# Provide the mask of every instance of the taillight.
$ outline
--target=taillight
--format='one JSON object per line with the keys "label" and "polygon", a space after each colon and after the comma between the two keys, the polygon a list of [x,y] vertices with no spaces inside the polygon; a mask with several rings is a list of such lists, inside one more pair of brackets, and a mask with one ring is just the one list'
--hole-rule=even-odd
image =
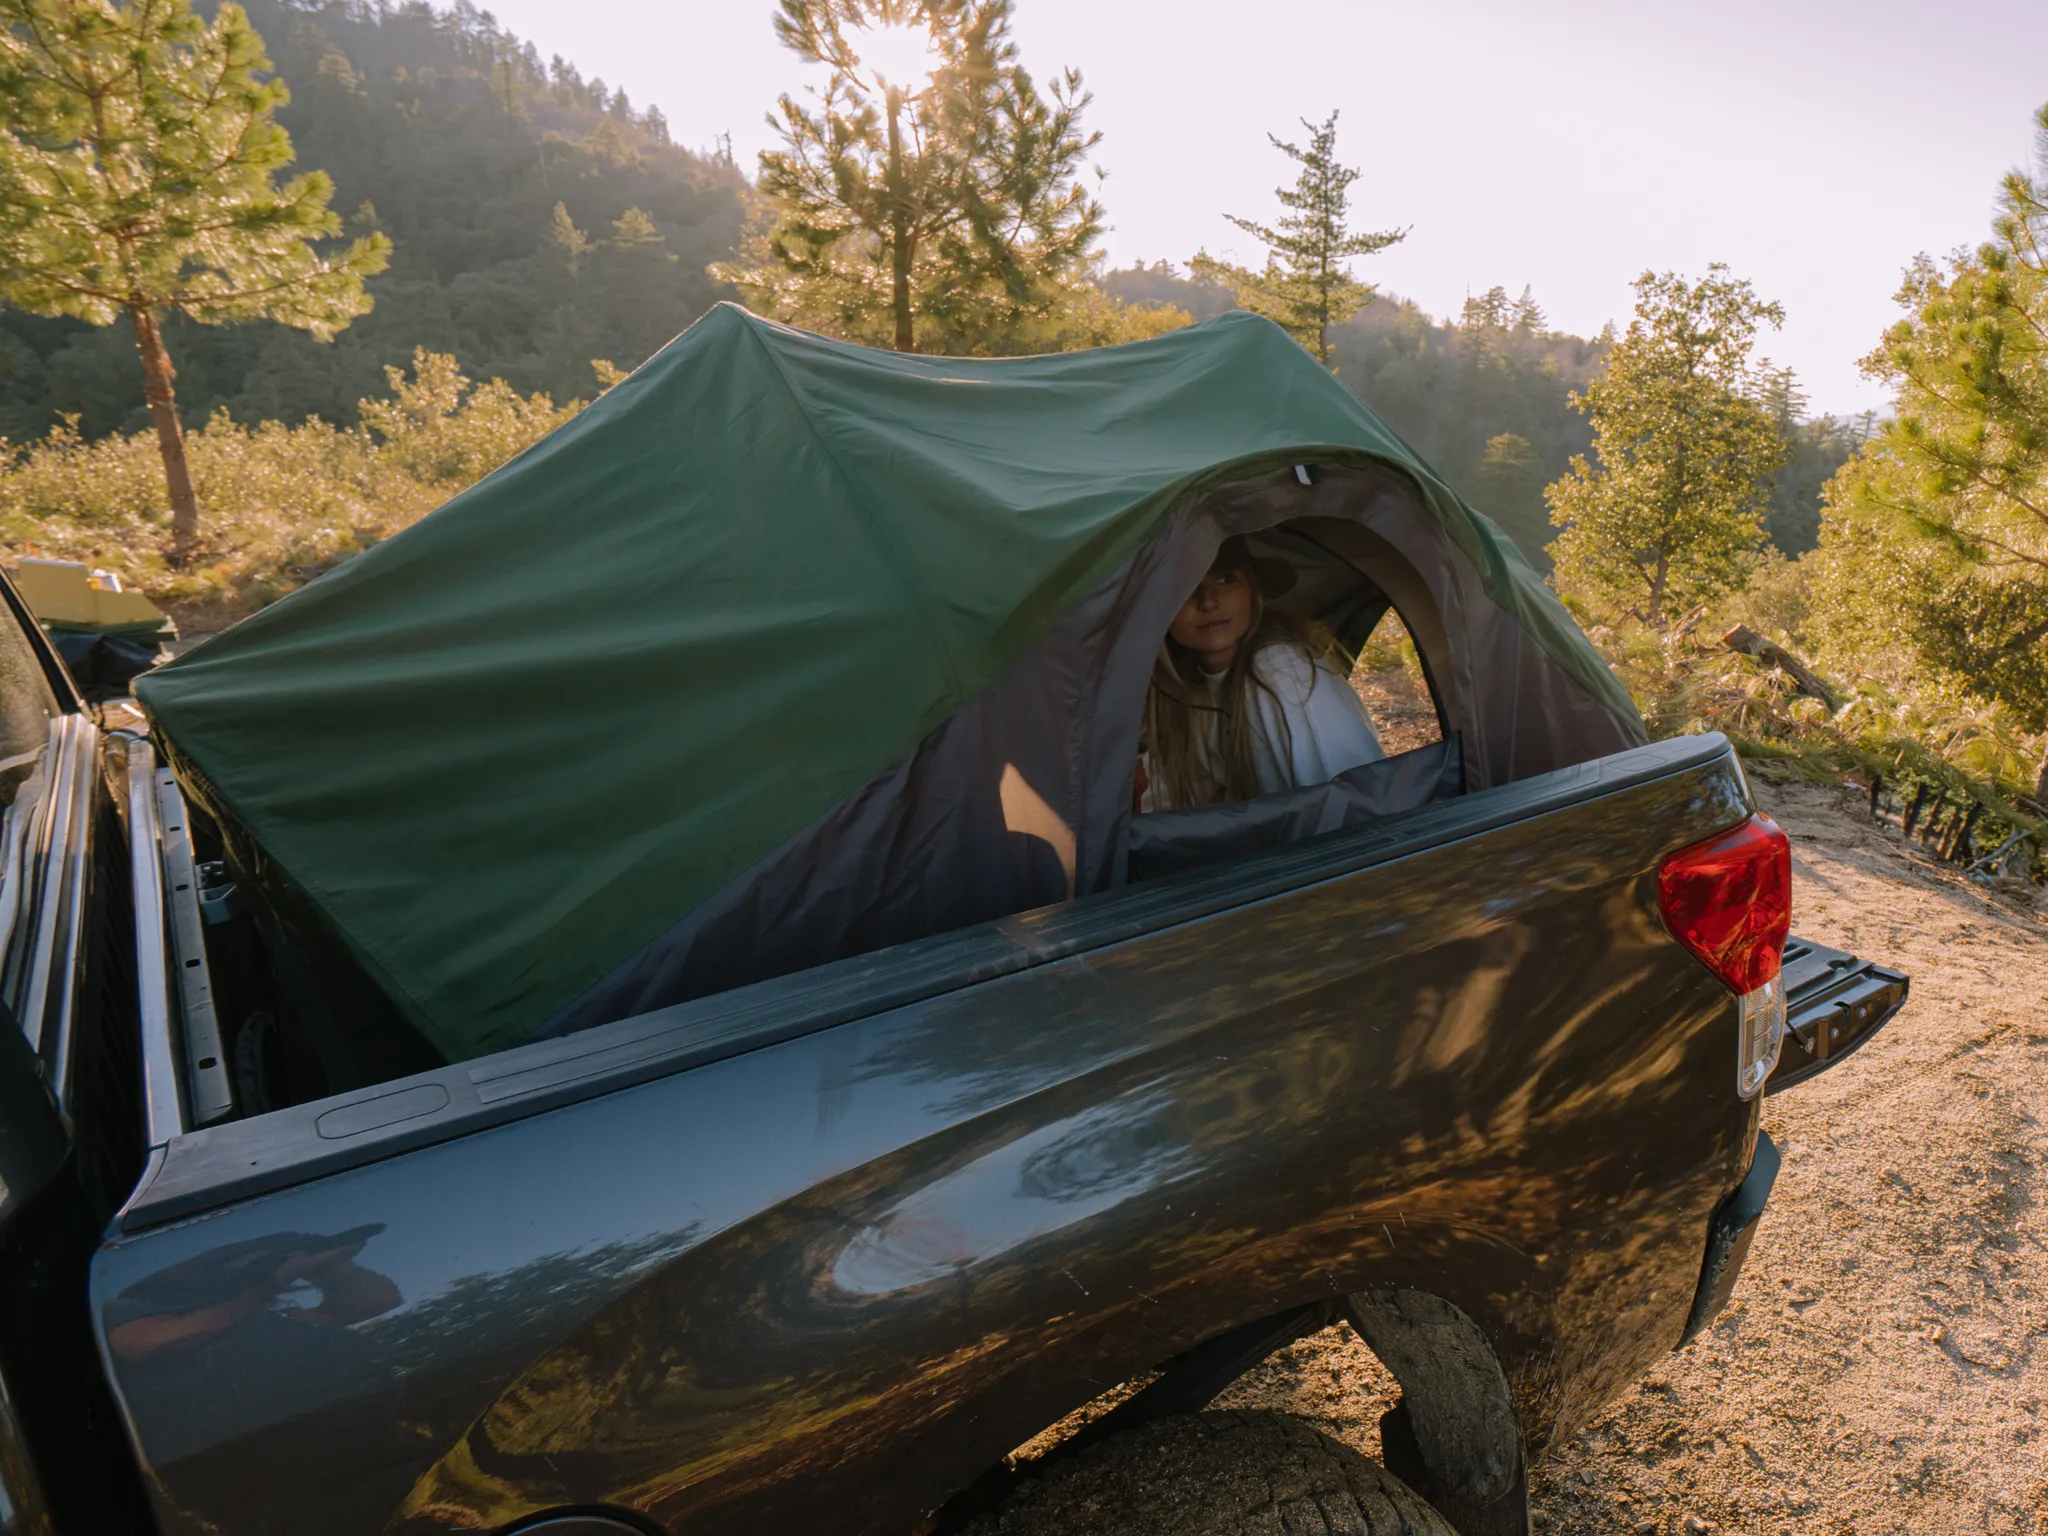
{"label": "taillight", "polygon": [[1761,1089],[1778,1061],[1786,1025],[1786,999],[1780,973],[1789,928],[1791,891],[1789,842],[1781,828],[1768,818],[1756,814],[1741,825],[1667,856],[1658,870],[1659,904],[1668,929],[1738,996],[1738,1093],[1746,1099]]}
{"label": "taillight", "polygon": [[1736,827],[1669,855],[1658,868],[1658,889],[1661,912],[1670,931],[1738,995],[1751,992],[1778,975],[1789,930],[1791,894],[1790,844],[1782,828],[1765,816],[1755,815]]}

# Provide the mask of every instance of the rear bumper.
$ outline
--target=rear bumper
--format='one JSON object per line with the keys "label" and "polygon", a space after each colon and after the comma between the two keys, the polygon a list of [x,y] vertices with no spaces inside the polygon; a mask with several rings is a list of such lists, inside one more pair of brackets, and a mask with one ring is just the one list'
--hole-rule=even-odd
{"label": "rear bumper", "polygon": [[[1898,1012],[1907,999],[1911,982],[1905,974],[1793,937],[1785,949],[1783,971],[1787,997],[1787,1024],[1781,1056],[1763,1091],[1772,1095],[1818,1074],[1858,1049]],[[1751,1167],[1741,1184],[1721,1203],[1710,1220],[1702,1272],[1679,1346],[1689,1342],[1721,1312],[1733,1291],[1780,1166],[1780,1156],[1770,1136],[1760,1128]]]}
{"label": "rear bumper", "polygon": [[1907,975],[1795,937],[1786,945],[1783,972],[1787,993],[1787,1027],[1779,1063],[1765,1084],[1765,1094],[1775,1094],[1817,1075],[1861,1047],[1905,1004],[1911,984]]}
{"label": "rear bumper", "polygon": [[1680,1348],[1699,1333],[1725,1308],[1738,1278],[1780,1167],[1780,1155],[1768,1133],[1759,1129],[1753,1162],[1743,1182],[1723,1201],[1710,1219],[1704,1262],[1695,1297],[1680,1342]]}

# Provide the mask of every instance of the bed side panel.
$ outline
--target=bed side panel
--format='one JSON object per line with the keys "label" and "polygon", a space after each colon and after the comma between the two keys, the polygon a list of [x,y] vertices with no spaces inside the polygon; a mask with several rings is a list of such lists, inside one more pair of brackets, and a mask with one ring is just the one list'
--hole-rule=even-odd
{"label": "bed side panel", "polygon": [[1026,1435],[1110,1383],[1248,1316],[1378,1283],[1418,1285],[1452,1297],[1495,1337],[1534,1433],[1581,1418],[1678,1338],[1709,1210],[1741,1173],[1755,1118],[1735,1097],[1732,1003],[1661,930],[1649,875],[1659,854],[1745,814],[1746,790],[1725,758],[1711,766],[1172,928],[111,1241],[94,1267],[94,1300],[106,1352],[171,1533],[478,1529],[560,1504],[626,1504],[693,1533],[800,1527],[898,1532]]}

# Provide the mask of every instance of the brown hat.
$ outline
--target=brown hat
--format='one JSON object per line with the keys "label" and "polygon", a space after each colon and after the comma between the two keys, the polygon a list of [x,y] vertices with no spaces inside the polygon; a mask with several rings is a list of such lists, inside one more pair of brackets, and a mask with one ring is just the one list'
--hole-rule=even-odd
{"label": "brown hat", "polygon": [[1254,557],[1244,536],[1238,535],[1224,539],[1211,565],[1211,572],[1230,572],[1243,571],[1251,575],[1265,598],[1271,600],[1283,596],[1295,586],[1298,576],[1293,564],[1283,559]]}

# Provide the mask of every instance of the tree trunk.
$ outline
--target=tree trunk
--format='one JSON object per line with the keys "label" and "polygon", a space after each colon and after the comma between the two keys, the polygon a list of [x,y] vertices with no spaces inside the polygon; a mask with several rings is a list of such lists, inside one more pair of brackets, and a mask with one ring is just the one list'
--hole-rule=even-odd
{"label": "tree trunk", "polygon": [[908,224],[907,196],[903,183],[900,120],[902,97],[900,90],[891,85],[887,94],[889,159],[888,176],[891,209],[892,301],[895,324],[894,349],[903,352],[914,352],[914,327],[911,307],[910,280],[914,250]]}
{"label": "tree trunk", "polygon": [[175,408],[174,370],[153,311],[145,306],[131,306],[129,311],[144,372],[145,396],[158,436],[172,514],[171,558],[177,562],[190,553],[198,535],[198,510],[185,455],[183,430]]}
{"label": "tree trunk", "polygon": [[1662,604],[1669,573],[1669,554],[1659,552],[1650,582],[1650,593],[1644,616],[1645,622],[1652,627],[1662,626],[1663,620]]}
{"label": "tree trunk", "polygon": [[2037,771],[2037,783],[2034,798],[2038,803],[2048,807],[2048,750],[2044,750],[2043,757]]}
{"label": "tree trunk", "polygon": [[1723,642],[1728,649],[1751,656],[1777,667],[1790,677],[1799,691],[1821,702],[1831,713],[1839,708],[1839,702],[1827,685],[1798,658],[1782,647],[1765,639],[1746,626],[1738,624],[1724,635]]}

